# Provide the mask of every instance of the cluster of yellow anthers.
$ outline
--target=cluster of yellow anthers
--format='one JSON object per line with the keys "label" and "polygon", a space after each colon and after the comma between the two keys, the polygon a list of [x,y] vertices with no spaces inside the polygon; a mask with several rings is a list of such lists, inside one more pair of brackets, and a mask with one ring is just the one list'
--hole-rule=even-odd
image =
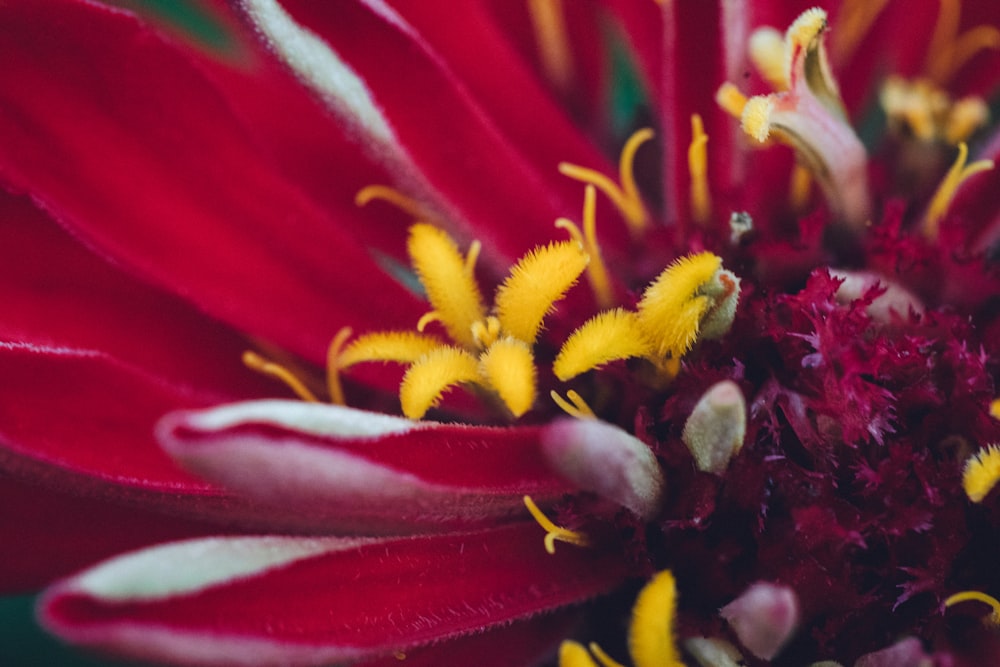
{"label": "cluster of yellow anthers", "polygon": [[[683,667],[674,638],[674,620],[676,612],[676,583],[671,571],[664,571],[654,576],[640,592],[633,608],[628,640],[629,652],[636,667]],[[591,642],[589,649],[576,642],[564,641],[560,649],[558,667],[623,667],[609,656],[597,645]]]}

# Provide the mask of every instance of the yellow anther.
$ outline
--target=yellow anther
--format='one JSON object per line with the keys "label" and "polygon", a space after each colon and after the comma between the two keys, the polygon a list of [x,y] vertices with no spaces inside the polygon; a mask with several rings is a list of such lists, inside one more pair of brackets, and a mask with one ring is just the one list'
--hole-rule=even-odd
{"label": "yellow anther", "polygon": [[[340,371],[359,363],[376,361],[406,363],[412,363],[433,350],[444,345],[443,341],[434,336],[408,331],[384,331],[362,335],[345,347],[336,360],[336,366]],[[330,349],[331,354],[339,341],[336,337]],[[337,338],[344,334],[343,328]]]}
{"label": "yellow anther", "polygon": [[721,269],[721,259],[709,251],[680,258],[666,268],[645,291],[638,307],[640,323],[647,336],[651,337],[655,354],[660,357],[670,356],[679,357],[688,351],[697,338],[702,319],[712,305],[712,300],[706,290]]}
{"label": "yellow anther", "polygon": [[747,98],[736,86],[729,82],[724,82],[716,92],[715,101],[722,109],[735,118],[741,118],[748,100]]}
{"label": "yellow anther", "polygon": [[688,150],[688,163],[690,178],[690,201],[692,216],[698,224],[705,224],[711,216],[711,206],[707,173],[707,148],[708,136],[705,132],[701,116],[697,114],[691,114],[692,137]]}
{"label": "yellow anther", "polygon": [[573,332],[563,345],[553,364],[553,372],[561,381],[566,381],[584,372],[601,366],[612,361],[637,357],[645,357],[652,354],[653,348],[649,341],[636,313],[619,308],[600,313]]}
{"label": "yellow anther", "polygon": [[741,117],[741,124],[745,133],[761,143],[767,140],[770,135],[770,121],[774,106],[774,99],[770,96],[754,96],[745,102]]}
{"label": "yellow anther", "polygon": [[351,327],[342,327],[331,341],[327,351],[327,386],[331,403],[338,405],[345,405],[346,401],[340,377],[342,351],[346,342],[353,333]]}
{"label": "yellow anther", "polygon": [[403,194],[393,187],[385,185],[369,185],[359,191],[355,197],[356,206],[364,206],[374,200],[380,200],[392,204],[404,212],[417,219],[426,219],[430,217],[426,208],[418,201],[408,196]]}
{"label": "yellow anther", "polygon": [[836,63],[842,63],[853,54],[860,42],[870,30],[878,16],[888,4],[888,0],[846,0],[842,3],[836,18],[836,29],[832,37],[832,55]]}
{"label": "yellow anther", "polygon": [[970,456],[966,462],[963,473],[963,488],[971,501],[977,503],[986,498],[1000,480],[1000,445],[992,444]]}
{"label": "yellow anther", "polygon": [[581,246],[590,258],[587,268],[588,281],[594,294],[599,307],[604,308],[610,307],[613,301],[613,295],[609,275],[603,259],[596,235],[596,190],[594,186],[588,184],[585,189],[583,213],[583,230],[570,220],[561,218],[556,221],[555,226],[568,232],[572,240]]}
{"label": "yellow anther", "polygon": [[983,620],[994,626],[1000,626],[1000,601],[990,595],[977,591],[964,591],[955,594],[943,601],[946,608],[962,602],[971,601],[975,601],[987,604],[991,607],[991,614]]}
{"label": "yellow anther", "polygon": [[593,185],[607,196],[623,215],[631,231],[636,234],[644,230],[648,223],[649,216],[642,202],[634,176],[634,158],[639,146],[653,138],[655,132],[647,127],[635,132],[626,142],[622,150],[619,161],[619,184],[603,174],[592,169],[569,163],[560,163],[558,168],[561,173],[576,180]]}
{"label": "yellow anther", "polygon": [[629,635],[629,649],[636,667],[683,667],[674,638],[674,626],[677,596],[675,579],[670,571],[664,571],[654,576],[640,592],[633,609]]}
{"label": "yellow anther", "polygon": [[555,302],[563,298],[586,268],[589,261],[588,255],[575,242],[559,242],[536,248],[522,257],[512,269],[508,277],[497,290],[494,301],[496,315],[504,332],[529,344],[534,342],[541,328],[543,320],[554,308]]}
{"label": "yellow anther", "polygon": [[769,27],[764,27],[754,31],[751,35],[749,42],[749,55],[756,68],[763,78],[777,91],[787,90],[789,86],[787,71],[786,47],[784,36],[776,29]]}
{"label": "yellow anther", "polygon": [[576,391],[572,390],[567,391],[567,399],[565,399],[554,390],[552,390],[549,395],[555,403],[565,412],[570,416],[579,419],[597,419],[596,414],[584,400]]}
{"label": "yellow anther", "polygon": [[909,81],[898,77],[889,77],[884,83],[880,92],[880,102],[892,127],[906,127],[917,139],[927,142],[944,140],[953,146],[964,141],[988,121],[989,114],[987,106],[981,98],[970,96],[953,102],[949,94],[929,80],[924,78]]}
{"label": "yellow anther", "polygon": [[944,138],[950,145],[956,145],[966,140],[977,130],[989,121],[989,110],[983,99],[975,96],[970,96],[958,100],[951,106],[948,116],[944,123]]}
{"label": "yellow anther", "polygon": [[276,378],[285,384],[301,399],[308,402],[319,402],[315,395],[307,388],[303,382],[290,371],[279,364],[269,361],[252,351],[244,351],[242,361],[248,368],[265,375]]}
{"label": "yellow anther", "polygon": [[411,226],[408,241],[408,250],[414,267],[435,313],[434,317],[443,324],[452,340],[472,350],[475,346],[471,328],[473,323],[484,318],[485,310],[481,294],[473,276],[467,271],[468,261],[459,251],[457,245],[446,232],[426,223],[419,223]]}
{"label": "yellow anther", "polygon": [[550,554],[555,554],[555,542],[560,541],[582,547],[590,546],[590,541],[585,534],[558,526],[554,523],[539,509],[530,496],[525,495],[522,500],[529,512],[535,520],[546,532],[544,543],[546,551]]}
{"label": "yellow anther", "polygon": [[528,0],[527,4],[533,27],[541,63],[547,77],[559,89],[565,91],[570,87],[573,79],[573,62],[563,8],[561,0]]}
{"label": "yellow anther", "polygon": [[1000,420],[1000,397],[992,401],[989,408],[989,414],[995,419]]}
{"label": "yellow anther", "polygon": [[800,164],[796,164],[793,169],[791,177],[789,192],[789,203],[792,210],[797,211],[803,210],[809,202],[812,184],[812,175],[808,168]]}
{"label": "yellow anther", "polygon": [[400,400],[403,414],[412,419],[421,419],[431,407],[438,403],[443,393],[454,385],[471,382],[478,383],[481,379],[478,360],[466,351],[455,347],[438,347],[420,358],[409,367],[400,386]]}
{"label": "yellow anther", "polygon": [[928,207],[922,229],[924,236],[930,239],[937,239],[940,223],[947,211],[958,189],[964,181],[974,174],[993,169],[994,165],[993,160],[980,160],[967,165],[968,149],[964,142],[959,144],[959,154],[935,193]]}
{"label": "yellow anther", "polygon": [[509,337],[494,342],[480,357],[480,373],[490,388],[494,390],[515,417],[520,417],[532,407],[536,397],[536,373],[532,351],[526,342]]}
{"label": "yellow anther", "polygon": [[925,69],[927,76],[938,83],[946,82],[966,63],[981,50],[1000,48],[1000,30],[993,26],[983,25],[972,28],[959,35],[961,5],[960,0],[941,0],[939,15],[927,54]]}

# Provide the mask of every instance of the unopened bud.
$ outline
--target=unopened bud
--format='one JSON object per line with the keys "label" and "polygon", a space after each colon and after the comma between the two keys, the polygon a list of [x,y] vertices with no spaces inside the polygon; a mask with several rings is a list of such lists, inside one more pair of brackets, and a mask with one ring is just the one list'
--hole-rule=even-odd
{"label": "unopened bud", "polygon": [[759,582],[750,586],[739,598],[722,608],[721,613],[733,629],[743,646],[756,656],[764,660],[771,660],[776,656],[795,630],[799,621],[799,606],[797,598],[793,590],[787,587],[766,582]]}
{"label": "unopened bud", "polygon": [[695,460],[697,466],[701,471],[721,475],[727,468],[730,460],[743,446],[746,430],[746,403],[739,388],[734,382],[726,380],[715,384],[701,397],[684,426],[682,438]]}

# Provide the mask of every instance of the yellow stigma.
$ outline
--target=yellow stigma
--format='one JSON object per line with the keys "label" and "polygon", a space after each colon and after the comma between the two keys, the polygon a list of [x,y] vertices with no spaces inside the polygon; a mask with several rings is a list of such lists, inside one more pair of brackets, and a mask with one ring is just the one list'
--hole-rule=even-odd
{"label": "yellow stigma", "polygon": [[558,667],[625,667],[620,663],[614,660],[595,643],[591,642],[588,649],[576,642],[568,640],[561,643],[558,659]]}
{"label": "yellow stigma", "polygon": [[342,352],[347,341],[354,332],[350,327],[342,327],[334,337],[328,347],[326,363],[327,379],[327,385],[331,403],[337,405],[346,405],[346,400],[340,376]]}
{"label": "yellow stigma", "polygon": [[705,132],[701,116],[697,114],[691,114],[692,136],[688,151],[688,163],[690,178],[690,201],[692,216],[698,223],[704,225],[711,216],[711,206],[707,174],[707,148],[708,136]]}
{"label": "yellow stigma", "polygon": [[670,571],[664,571],[654,576],[640,592],[633,609],[629,635],[629,649],[636,667],[683,667],[674,637],[674,625],[677,597],[675,579]]}
{"label": "yellow stigma", "polygon": [[319,402],[315,394],[306,387],[304,383],[285,367],[272,361],[267,360],[252,351],[244,351],[242,358],[243,363],[249,368],[262,374],[278,379],[288,386],[301,400],[309,402]]}
{"label": "yellow stigma", "polygon": [[575,242],[560,242],[537,248],[524,256],[512,269],[508,277],[497,291],[495,298],[495,311],[503,331],[525,342],[533,343],[539,333],[544,317],[553,310],[553,304],[562,298],[575,283],[588,265],[589,257]]}
{"label": "yellow stigma", "polygon": [[494,390],[515,417],[520,417],[532,407],[536,394],[536,374],[532,352],[528,344],[515,338],[505,337],[492,344],[479,358],[480,374],[485,378],[487,385]]}
{"label": "yellow stigma", "polygon": [[995,419],[1000,420],[1000,397],[992,401],[989,408],[989,414]]}
{"label": "yellow stigma", "polygon": [[718,89],[715,96],[715,101],[722,109],[735,118],[739,119],[742,117],[748,98],[740,92],[736,86],[729,82],[725,82]]}
{"label": "yellow stigma", "polygon": [[476,383],[480,381],[479,362],[473,355],[459,348],[447,346],[436,348],[421,357],[407,369],[400,387],[400,400],[403,414],[412,419],[419,419],[431,408],[437,405],[443,393],[455,385],[465,383]]}
{"label": "yellow stigma", "polygon": [[975,503],[981,502],[991,491],[1000,479],[1000,445],[992,444],[970,456],[966,462],[963,474],[963,487],[970,500]]}
{"label": "yellow stigma", "polygon": [[939,231],[940,222],[944,217],[959,187],[971,176],[977,173],[993,169],[994,165],[993,160],[980,160],[967,165],[968,149],[964,142],[959,144],[959,154],[935,193],[928,207],[922,228],[923,235],[930,239],[936,239]]}
{"label": "yellow stigma", "polygon": [[642,232],[648,224],[649,216],[642,202],[634,176],[634,158],[637,151],[642,144],[653,138],[655,132],[647,127],[632,134],[623,147],[619,160],[619,184],[598,171],[570,163],[560,163],[558,167],[562,174],[579,181],[591,184],[606,195],[619,210],[634,234]]}
{"label": "yellow stigma", "polygon": [[393,205],[416,219],[427,219],[431,217],[425,207],[418,201],[403,194],[391,186],[375,184],[363,188],[355,195],[355,205],[364,206],[375,200],[384,201]]}
{"label": "yellow stigma", "polygon": [[721,259],[708,251],[677,259],[646,289],[635,313],[620,308],[600,313],[573,332],[563,345],[553,364],[553,373],[563,381],[612,361],[637,357],[645,357],[657,368],[676,370],[676,364],[663,363],[671,359],[677,359],[687,352],[699,338],[719,338],[727,332],[734,318],[739,295],[739,280],[731,273],[721,268]]}
{"label": "yellow stigma", "polygon": [[982,50],[1000,48],[1000,30],[993,26],[987,25],[976,26],[959,35],[961,4],[960,0],[940,0],[940,11],[927,54],[925,69],[928,77],[938,83],[944,83],[953,77],[956,72],[974,56]]}
{"label": "yellow stigma", "polygon": [[590,259],[587,269],[588,281],[594,294],[599,307],[605,308],[610,307],[613,301],[613,294],[609,275],[603,259],[596,235],[596,188],[592,185],[588,184],[585,189],[583,212],[583,230],[570,220],[561,217],[556,221],[555,226],[567,231],[572,239],[582,247]]}
{"label": "yellow stigma", "polygon": [[964,591],[955,594],[946,599],[944,603],[946,608],[965,601],[975,601],[985,603],[991,607],[991,614],[984,619],[989,624],[995,626],[1000,626],[1000,601],[990,595],[977,591]]}
{"label": "yellow stigma", "polygon": [[897,77],[888,77],[880,91],[880,103],[886,114],[890,127],[897,131],[904,130],[923,142],[944,141],[951,145],[956,145],[966,140],[990,118],[986,103],[981,98],[970,96],[954,101],[946,91],[927,79],[922,78],[910,81]]}
{"label": "yellow stigma", "polygon": [[582,547],[586,547],[590,545],[589,539],[585,534],[567,529],[556,525],[539,509],[530,496],[524,495],[523,501],[530,514],[535,520],[546,532],[544,540],[544,546],[548,554],[555,554],[555,542],[559,541]]}
{"label": "yellow stigma", "polygon": [[567,399],[563,399],[555,390],[551,390],[549,395],[555,403],[565,412],[570,416],[579,419],[597,419],[596,414],[585,401],[576,391],[572,390],[567,391]]}
{"label": "yellow stigma", "polygon": [[543,69],[547,77],[558,89],[565,91],[569,89],[573,79],[573,61],[566,26],[562,0],[526,0]]}

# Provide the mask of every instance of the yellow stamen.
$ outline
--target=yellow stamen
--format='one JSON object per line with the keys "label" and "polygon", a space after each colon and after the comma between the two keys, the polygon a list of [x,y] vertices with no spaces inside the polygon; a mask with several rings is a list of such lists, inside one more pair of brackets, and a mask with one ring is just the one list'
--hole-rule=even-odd
{"label": "yellow stamen", "polygon": [[623,667],[625,666],[613,659],[594,642],[588,644],[590,650],[601,664],[604,667]]}
{"label": "yellow stamen", "polygon": [[343,370],[358,363],[376,361],[406,363],[411,363],[437,348],[444,346],[443,341],[435,337],[410,331],[384,331],[362,335],[342,350],[336,361],[337,369]]}
{"label": "yellow stamen", "polygon": [[620,185],[598,171],[569,163],[560,163],[558,168],[561,173],[576,180],[593,185],[607,196],[622,214],[634,235],[643,231],[648,223],[649,216],[642,202],[634,176],[634,157],[639,147],[654,136],[654,131],[646,127],[635,132],[626,142],[619,159],[619,175]]}
{"label": "yellow stamen", "polygon": [[691,114],[692,136],[688,151],[688,163],[690,178],[690,202],[693,219],[700,224],[705,224],[711,215],[711,206],[707,174],[707,148],[708,136],[705,132],[701,116],[697,114]]}
{"label": "yellow stamen", "polygon": [[629,635],[629,649],[636,667],[683,667],[674,638],[674,623],[676,612],[676,583],[671,571],[664,571],[654,576],[640,592],[633,609]]}
{"label": "yellow stamen", "polygon": [[720,107],[734,118],[741,118],[748,99],[735,85],[729,82],[725,82],[719,88],[716,93],[715,100]]}
{"label": "yellow stamen", "polygon": [[481,381],[478,360],[466,351],[455,347],[439,347],[424,355],[409,367],[400,386],[400,400],[403,414],[412,419],[421,419],[431,407],[436,406],[445,391],[457,384]]}
{"label": "yellow stamen", "polygon": [[989,414],[995,419],[1000,420],[1000,397],[992,401],[989,408]]}
{"label": "yellow stamen", "polygon": [[959,154],[932,198],[927,211],[922,229],[924,236],[930,239],[937,239],[940,223],[947,211],[958,189],[964,181],[974,174],[995,168],[992,160],[980,160],[967,165],[968,149],[964,142],[959,144]]}
{"label": "yellow stamen", "polygon": [[562,642],[559,650],[558,661],[558,667],[599,667],[598,665],[582,645],[573,641],[567,640]]}
{"label": "yellow stamen", "polygon": [[359,191],[355,197],[355,204],[360,207],[366,205],[374,200],[381,200],[393,205],[417,219],[426,219],[430,217],[426,208],[418,201],[403,194],[393,187],[385,185],[369,185]]}
{"label": "yellow stamen", "polygon": [[478,286],[467,268],[469,262],[459,251],[456,244],[446,232],[426,223],[419,223],[411,226],[408,242],[408,250],[414,267],[435,313],[434,317],[443,324],[452,340],[470,349],[474,349],[476,344],[471,330],[473,323],[484,318],[485,309]]}
{"label": "yellow stamen", "polygon": [[535,520],[546,532],[544,544],[546,550],[550,555],[555,553],[555,541],[560,541],[582,547],[589,546],[590,542],[585,534],[567,529],[556,525],[543,513],[529,496],[525,495],[522,500],[529,512]]}
{"label": "yellow stamen", "polygon": [[858,45],[871,28],[878,16],[888,4],[888,0],[844,0],[837,16],[836,29],[832,37],[832,54],[835,61],[841,63],[854,53]]}
{"label": "yellow stamen", "polygon": [[582,373],[611,362],[628,358],[649,356],[653,351],[637,314],[619,308],[600,313],[573,332],[563,345],[553,364],[553,372],[561,381],[566,381]]}
{"label": "yellow stamen", "polygon": [[796,164],[793,169],[791,177],[789,192],[789,203],[792,210],[797,211],[803,210],[809,202],[811,192],[812,180],[812,175],[808,168],[800,164]]}
{"label": "yellow stamen", "polygon": [[992,444],[970,456],[966,462],[963,474],[963,487],[971,502],[978,503],[985,499],[1000,480],[1000,445]]}
{"label": "yellow stamen", "polygon": [[764,79],[777,91],[787,90],[789,85],[787,74],[786,51],[784,36],[776,29],[769,27],[765,27],[756,30],[751,34],[749,45],[749,55],[756,68]]}
{"label": "yellow stamen", "polygon": [[1000,30],[993,26],[983,25],[972,28],[959,35],[961,5],[959,0],[941,0],[939,15],[927,54],[925,69],[928,77],[938,83],[946,82],[966,63],[981,50],[1000,48]]}
{"label": "yellow stamen", "polygon": [[613,295],[608,272],[604,263],[596,235],[596,190],[594,186],[588,184],[585,189],[583,213],[583,231],[573,222],[565,218],[560,218],[556,221],[555,226],[568,232],[572,240],[580,245],[589,256],[590,260],[587,269],[588,281],[594,294],[599,307],[604,308],[610,307],[613,301]]}
{"label": "yellow stamen", "polygon": [[483,320],[474,323],[472,327],[472,334],[480,349],[486,349],[491,345],[499,338],[501,330],[501,325],[499,319],[494,316],[490,316]]}
{"label": "yellow stamen", "polygon": [[284,367],[276,363],[269,361],[252,351],[244,351],[242,361],[248,368],[265,375],[276,378],[284,383],[301,399],[308,402],[319,402],[315,395],[292,373]]}
{"label": "yellow stamen", "polygon": [[441,316],[435,311],[429,311],[420,317],[416,325],[417,332],[423,333],[428,324],[441,321]]}
{"label": "yellow stamen", "polygon": [[562,4],[561,0],[528,0],[527,4],[533,27],[543,69],[551,82],[559,89],[565,91],[570,87],[573,77],[573,63]]}
{"label": "yellow stamen", "polygon": [[496,315],[500,322],[502,330],[512,336],[528,343],[534,342],[541,328],[543,320],[554,308],[554,303],[562,298],[575,283],[588,264],[589,256],[574,242],[559,242],[536,248],[520,259],[496,293],[494,302]]}
{"label": "yellow stamen", "polygon": [[671,356],[678,357],[686,353],[697,339],[701,321],[711,305],[711,299],[702,292],[721,268],[721,259],[710,252],[703,252],[678,259],[663,271],[645,291],[638,307],[640,323],[647,336],[654,337],[652,341],[655,354],[661,357]]}
{"label": "yellow stamen", "polygon": [[965,601],[976,601],[984,603],[991,607],[991,614],[984,620],[990,624],[996,626],[1000,626],[1000,601],[990,595],[977,591],[965,591],[954,594],[943,602],[946,608]]}
{"label": "yellow stamen", "polygon": [[347,405],[340,377],[342,351],[347,340],[352,334],[352,328],[343,326],[336,334],[329,345],[327,353],[327,385],[331,403],[338,405]]}
{"label": "yellow stamen", "polygon": [[953,102],[949,94],[929,80],[922,78],[910,81],[897,77],[889,77],[884,83],[880,92],[880,102],[892,127],[903,127],[925,143],[943,139],[953,146],[967,139],[980,127],[988,121],[989,111],[984,101],[980,97],[969,96]]}
{"label": "yellow stamen", "polygon": [[555,403],[565,412],[572,417],[579,419],[597,419],[596,414],[576,391],[572,390],[567,391],[567,395],[568,401],[560,396],[555,390],[551,390],[550,396]]}
{"label": "yellow stamen", "polygon": [[520,417],[532,407],[536,396],[536,373],[532,351],[526,342],[509,337],[494,342],[480,357],[480,372],[488,384],[499,396],[503,402],[515,417]]}

